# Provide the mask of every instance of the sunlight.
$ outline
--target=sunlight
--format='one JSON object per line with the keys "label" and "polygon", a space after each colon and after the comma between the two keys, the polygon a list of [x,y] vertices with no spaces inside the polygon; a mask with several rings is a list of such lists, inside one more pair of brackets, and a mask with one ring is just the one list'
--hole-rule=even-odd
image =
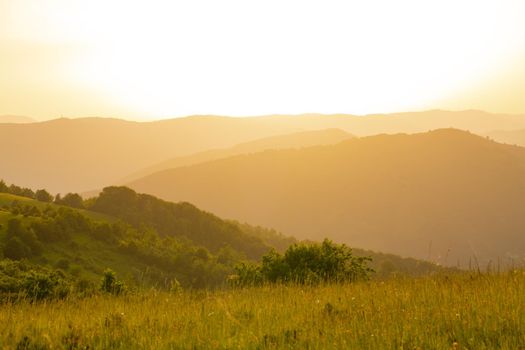
{"label": "sunlight", "polygon": [[73,58],[63,63],[62,76],[71,85],[101,94],[124,110],[149,117],[203,113],[246,115],[273,113],[340,112],[363,114],[439,107],[435,103],[469,90],[474,85],[482,84],[503,69],[508,62],[525,51],[525,26],[521,18],[525,5],[519,1],[389,1],[345,2],[267,1],[263,3],[240,1],[200,1],[184,2],[162,1],[52,1],[43,5],[36,1],[25,0],[11,6],[10,23],[4,31],[8,37],[26,41],[69,45],[74,52]]}

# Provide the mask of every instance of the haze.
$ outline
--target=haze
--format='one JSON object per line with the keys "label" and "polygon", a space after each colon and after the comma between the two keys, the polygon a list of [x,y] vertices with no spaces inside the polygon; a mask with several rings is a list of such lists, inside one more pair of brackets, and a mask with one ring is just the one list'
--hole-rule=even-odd
{"label": "haze", "polygon": [[431,109],[480,109],[494,112],[525,113],[525,20],[525,3],[519,0],[479,1],[294,1],[185,1],[142,1],[0,0],[0,113],[33,117],[41,120],[59,117],[97,116],[144,120],[195,114],[213,114],[237,116],[307,112],[363,114]]}

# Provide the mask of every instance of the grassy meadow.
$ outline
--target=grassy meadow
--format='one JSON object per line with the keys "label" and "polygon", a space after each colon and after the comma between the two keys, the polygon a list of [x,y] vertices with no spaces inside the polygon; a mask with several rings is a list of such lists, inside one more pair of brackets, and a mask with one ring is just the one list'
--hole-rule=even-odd
{"label": "grassy meadow", "polygon": [[38,302],[20,301],[0,305],[0,348],[5,349],[268,349],[276,348],[295,349],[525,349],[525,271],[514,271],[508,273],[492,274],[463,273],[420,278],[400,278],[383,281],[359,282],[341,285],[299,286],[281,285],[212,291],[183,291],[176,293],[158,292],[153,290],[126,294],[121,296],[95,295],[90,297]]}

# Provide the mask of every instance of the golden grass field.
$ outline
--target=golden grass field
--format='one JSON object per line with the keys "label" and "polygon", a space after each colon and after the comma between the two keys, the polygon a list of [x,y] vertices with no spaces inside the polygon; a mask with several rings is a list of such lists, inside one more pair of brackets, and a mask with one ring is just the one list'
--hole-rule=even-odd
{"label": "golden grass field", "polygon": [[33,303],[26,300],[0,305],[0,348],[7,349],[269,349],[525,349],[525,271],[514,271],[494,275],[467,273],[412,279],[399,278],[386,281],[361,282],[343,285],[303,286],[288,286],[280,285],[216,291],[184,291],[177,293],[150,291],[130,293],[121,296],[95,295],[90,297]]}

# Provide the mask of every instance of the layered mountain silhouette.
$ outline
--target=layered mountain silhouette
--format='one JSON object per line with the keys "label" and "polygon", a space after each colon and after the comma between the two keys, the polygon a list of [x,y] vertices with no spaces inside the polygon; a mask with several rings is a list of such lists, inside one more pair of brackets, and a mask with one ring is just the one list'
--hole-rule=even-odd
{"label": "layered mountain silhouette", "polygon": [[5,123],[15,123],[19,124],[24,123],[33,123],[37,121],[27,116],[11,115],[0,115],[0,124]]}
{"label": "layered mountain silhouette", "polygon": [[197,116],[152,122],[132,122],[115,119],[90,118],[72,119],[61,119],[45,122],[25,124],[0,124],[0,177],[11,183],[23,183],[32,188],[46,188],[53,192],[81,192],[104,187],[138,171],[173,158],[214,149],[232,147],[237,144],[262,138],[298,132],[336,128],[357,136],[363,136],[381,133],[420,132],[443,127],[454,127],[478,133],[485,133],[495,130],[506,130],[525,129],[525,116],[518,116],[490,114],[478,111],[449,112],[445,111],[430,111],[426,112],[363,116],[310,114],[290,116],[283,115],[243,118],[208,116]]}
{"label": "layered mountain silhouette", "polygon": [[413,135],[381,135],[347,140],[335,145],[321,146],[292,150],[277,150],[237,156],[159,172],[133,182],[128,185],[138,191],[152,194],[168,200],[187,201],[221,216],[272,227],[298,238],[319,239],[326,236],[353,246],[431,260],[450,265],[485,265],[489,262],[506,266],[517,262],[525,255],[525,148],[501,144],[470,133],[453,129],[444,129]]}
{"label": "layered mountain silhouette", "polygon": [[253,153],[266,150],[275,149],[300,148],[311,146],[335,144],[347,139],[352,138],[353,136],[339,129],[327,129],[321,130],[307,131],[264,138],[239,144],[229,148],[211,150],[197,153],[191,155],[174,158],[146,168],[127,177],[120,181],[126,183],[154,173],[162,170],[192,165],[218,159],[225,158],[236,155]]}
{"label": "layered mountain silhouette", "polygon": [[513,145],[525,146],[525,129],[518,130],[506,130],[494,131],[487,134],[487,136],[499,142],[505,143]]}

